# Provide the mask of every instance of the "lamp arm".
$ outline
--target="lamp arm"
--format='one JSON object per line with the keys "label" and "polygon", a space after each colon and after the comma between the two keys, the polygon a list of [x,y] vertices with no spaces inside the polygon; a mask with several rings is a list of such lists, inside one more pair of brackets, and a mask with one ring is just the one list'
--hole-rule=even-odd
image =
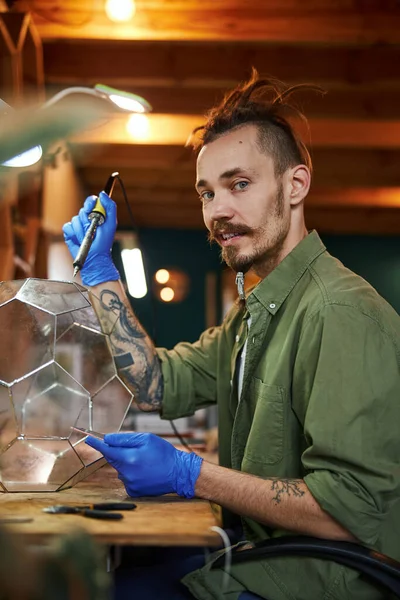
{"label": "lamp arm", "polygon": [[73,87],[69,87],[62,90],[57,93],[43,104],[40,108],[46,108],[58,102],[68,95],[77,94],[81,94],[90,95],[95,97],[104,99],[108,99],[107,95],[98,90],[89,87],[79,86],[75,86]]}

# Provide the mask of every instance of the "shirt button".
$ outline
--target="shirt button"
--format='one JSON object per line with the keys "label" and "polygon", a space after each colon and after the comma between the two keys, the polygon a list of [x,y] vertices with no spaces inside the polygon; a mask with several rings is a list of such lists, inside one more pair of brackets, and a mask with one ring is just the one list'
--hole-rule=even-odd
{"label": "shirt button", "polygon": [[274,303],[270,303],[269,307],[272,309],[274,309],[276,306],[276,304]]}
{"label": "shirt button", "polygon": [[253,344],[255,344],[255,338],[256,340],[255,336],[253,336],[252,341]]}
{"label": "shirt button", "polygon": [[237,342],[239,342],[240,337],[238,336],[240,335],[236,335],[235,340]]}

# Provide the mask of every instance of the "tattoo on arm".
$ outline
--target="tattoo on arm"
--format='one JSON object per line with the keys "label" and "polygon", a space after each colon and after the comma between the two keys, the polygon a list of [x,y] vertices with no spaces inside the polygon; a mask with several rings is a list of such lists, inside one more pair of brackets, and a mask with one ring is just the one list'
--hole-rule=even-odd
{"label": "tattoo on arm", "polygon": [[114,352],[116,365],[121,377],[134,393],[137,405],[143,410],[159,410],[161,406],[163,393],[163,379],[161,369],[161,365],[154,347],[153,343],[131,311],[113,290],[103,290],[100,295],[100,304],[103,311],[118,314],[119,318],[111,333],[110,337]]}
{"label": "tattoo on arm", "polygon": [[277,494],[271,499],[276,503],[274,504],[279,504],[281,501],[281,497],[285,495],[289,496],[300,497],[304,496],[305,492],[299,487],[303,480],[289,479],[271,479],[271,491],[273,491]]}
{"label": "tattoo on arm", "polygon": [[100,300],[102,308],[107,311],[112,311],[119,314],[119,319],[122,330],[128,335],[135,338],[143,338],[147,336],[138,323],[131,322],[129,318],[128,311],[124,303],[123,303],[115,292],[108,290],[101,291]]}

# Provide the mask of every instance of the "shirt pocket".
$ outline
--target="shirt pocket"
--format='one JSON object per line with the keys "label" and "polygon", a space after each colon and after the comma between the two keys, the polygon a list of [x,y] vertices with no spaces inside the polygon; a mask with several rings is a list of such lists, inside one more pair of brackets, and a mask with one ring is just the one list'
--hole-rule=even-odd
{"label": "shirt pocket", "polygon": [[285,423],[284,388],[280,386],[267,384],[258,379],[253,378],[250,387],[250,401],[254,408],[253,418],[244,453],[244,458],[253,462],[268,464],[272,465],[278,463],[282,458],[284,454],[284,435]]}

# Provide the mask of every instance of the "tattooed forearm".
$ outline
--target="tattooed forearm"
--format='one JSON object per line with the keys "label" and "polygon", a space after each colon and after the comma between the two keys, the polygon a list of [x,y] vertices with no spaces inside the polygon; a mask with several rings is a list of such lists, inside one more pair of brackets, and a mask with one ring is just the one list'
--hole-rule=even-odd
{"label": "tattooed forearm", "polygon": [[354,541],[353,537],[345,528],[326,512],[321,507],[311,493],[304,479],[291,479],[263,478],[219,466],[204,460],[201,468],[200,475],[196,483],[195,490],[197,496],[214,502],[226,508],[239,515],[247,517],[259,523],[264,524],[273,529],[282,529],[303,534],[332,539]]}
{"label": "tattooed forearm", "polygon": [[296,497],[300,497],[304,496],[305,492],[301,489],[300,485],[305,482],[303,480],[289,479],[271,479],[271,491],[275,491],[275,495],[271,499],[278,505],[281,501],[281,497],[284,495]]}
{"label": "tattooed forearm", "polygon": [[110,339],[113,349],[116,367],[121,378],[134,394],[136,403],[140,409],[147,411],[160,410],[163,396],[163,381],[160,362],[151,340],[132,312],[127,299],[125,300],[115,291],[111,289],[101,289],[99,296],[99,309],[103,320],[109,316],[110,323],[115,321],[110,334]]}

